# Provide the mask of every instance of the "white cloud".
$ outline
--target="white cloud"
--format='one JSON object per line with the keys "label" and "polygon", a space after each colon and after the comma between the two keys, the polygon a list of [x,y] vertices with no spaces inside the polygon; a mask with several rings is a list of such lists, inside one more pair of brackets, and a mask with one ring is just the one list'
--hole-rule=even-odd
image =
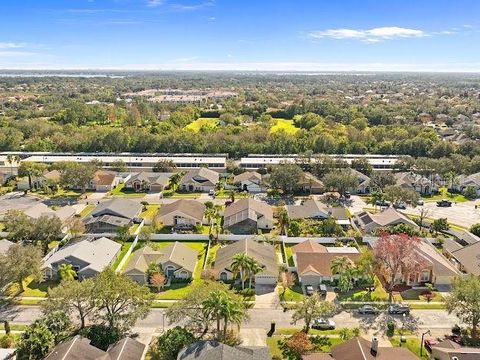
{"label": "white cloud", "polygon": [[25,44],[23,43],[4,42],[0,42],[0,49],[14,49],[21,48],[25,47]]}
{"label": "white cloud", "polygon": [[208,0],[210,1],[206,1],[196,4],[189,5],[185,4],[172,4],[172,9],[176,10],[177,11],[194,11],[213,6],[214,4],[214,0]]}
{"label": "white cloud", "polygon": [[313,31],[309,33],[309,37],[316,39],[330,38],[335,39],[351,39],[358,40],[370,43],[373,43],[386,40],[401,38],[415,38],[427,36],[429,35],[422,30],[416,29],[405,28],[393,26],[394,27],[381,27],[361,30],[344,28],[336,29],[331,29],[319,31]]}
{"label": "white cloud", "polygon": [[152,7],[156,7],[162,5],[164,2],[164,0],[147,0],[147,6]]}

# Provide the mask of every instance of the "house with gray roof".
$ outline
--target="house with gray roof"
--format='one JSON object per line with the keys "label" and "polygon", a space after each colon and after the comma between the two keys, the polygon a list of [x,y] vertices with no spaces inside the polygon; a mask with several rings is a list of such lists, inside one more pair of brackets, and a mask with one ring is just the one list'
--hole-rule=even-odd
{"label": "house with gray roof", "polygon": [[421,194],[431,194],[439,189],[434,182],[424,176],[417,174],[413,172],[400,172],[394,174],[396,185],[406,189],[413,190]]}
{"label": "house with gray roof", "polygon": [[133,174],[125,183],[125,188],[137,192],[159,192],[163,191],[170,181],[170,177],[174,174],[172,173],[166,173],[144,172],[143,172]]}
{"label": "house with gray roof", "polygon": [[185,244],[179,242],[175,242],[159,250],[153,250],[150,246],[146,246],[134,252],[129,262],[123,272],[124,275],[136,282],[143,285],[148,284],[148,268],[151,263],[160,264],[163,271],[166,276],[181,279],[188,279],[192,278],[194,272],[198,261],[198,252]]}
{"label": "house with gray roof", "polygon": [[363,232],[367,233],[371,233],[378,229],[396,225],[402,223],[411,227],[418,228],[417,224],[406,216],[398,211],[392,207],[375,214],[365,211],[359,213],[355,215],[355,220],[356,224],[360,227]]}
{"label": "house with gray roof", "polygon": [[451,239],[447,239],[444,243],[443,249],[445,254],[457,268],[464,273],[476,275],[480,275],[480,242],[476,242],[466,246],[463,246],[457,242]]}
{"label": "house with gray roof", "polygon": [[366,194],[370,193],[371,179],[366,175],[354,169],[349,168],[348,171],[349,171],[356,177],[358,181],[358,185],[356,189],[352,189],[353,192],[360,194]]}
{"label": "house with gray roof", "polygon": [[250,198],[243,198],[227,206],[224,212],[224,223],[223,227],[234,234],[257,234],[258,229],[267,230],[273,229],[273,208],[267,203]]}
{"label": "house with gray roof", "polygon": [[289,219],[313,219],[320,220],[325,219],[330,217],[330,211],[328,206],[320,201],[316,199],[309,199],[298,205],[286,205],[286,209],[288,213]]}
{"label": "house with gray roof", "polygon": [[174,227],[181,227],[183,228],[188,227],[192,228],[197,225],[201,225],[205,222],[204,215],[206,207],[204,204],[195,200],[181,199],[169,204],[165,204],[161,206],[157,214],[157,215],[164,225]]}
{"label": "house with gray roof", "polygon": [[455,183],[454,187],[457,191],[461,191],[462,192],[468,187],[472,187],[476,190],[477,196],[480,196],[480,172],[468,175],[460,175]]}
{"label": "house with gray roof", "polygon": [[233,257],[238,254],[245,254],[256,260],[262,268],[262,271],[255,275],[255,283],[263,285],[272,285],[276,284],[278,279],[279,269],[276,258],[276,254],[274,246],[264,242],[255,241],[253,238],[241,239],[219,249],[216,254],[215,262],[213,268],[219,280],[223,280],[225,281],[234,279],[234,273],[231,268]]}
{"label": "house with gray roof", "polygon": [[128,337],[124,338],[113,344],[105,351],[102,350],[90,344],[90,340],[79,335],[77,335],[72,338],[60,343],[46,356],[45,360],[113,360],[142,360],[145,349],[145,345],[135,340]]}
{"label": "house with gray roof", "polygon": [[219,181],[219,173],[204,167],[201,167],[196,169],[188,171],[182,178],[179,184],[179,188],[181,191],[194,192],[209,192],[210,190],[214,190]]}
{"label": "house with gray roof", "polygon": [[47,259],[44,262],[42,269],[46,278],[54,279],[58,278],[58,268],[63,264],[71,264],[75,270],[79,279],[89,278],[95,276],[113,263],[119,255],[121,250],[121,244],[104,237],[96,239],[92,238],[88,238],[71,242],[62,247]]}
{"label": "house with gray roof", "polygon": [[235,176],[233,180],[233,183],[238,185],[238,188],[242,191],[247,191],[250,193],[258,193],[262,191],[261,182],[262,184],[262,175],[255,171],[247,171]]}
{"label": "house with gray roof", "polygon": [[216,341],[209,341],[201,340],[203,341],[198,341],[182,349],[177,356],[177,360],[224,360],[228,359],[235,360],[270,360],[271,356],[268,347],[255,347],[237,346],[233,347]]}
{"label": "house with gray roof", "polygon": [[120,227],[130,227],[133,223],[135,219],[138,219],[143,208],[141,204],[135,201],[128,199],[121,199],[117,198],[102,202],[83,220],[88,233],[116,233]]}

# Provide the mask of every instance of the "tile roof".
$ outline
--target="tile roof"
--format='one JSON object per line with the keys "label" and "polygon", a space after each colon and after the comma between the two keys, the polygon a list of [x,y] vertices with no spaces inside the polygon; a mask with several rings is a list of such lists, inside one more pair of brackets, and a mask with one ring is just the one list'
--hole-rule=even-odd
{"label": "tile roof", "polygon": [[97,170],[94,174],[93,182],[97,185],[112,185],[116,177],[116,173],[111,171],[101,170]]}
{"label": "tile roof", "polygon": [[334,346],[331,351],[331,354],[334,360],[419,360],[414,354],[404,347],[378,347],[378,350],[376,354],[372,353],[371,348],[372,342],[360,337],[356,337],[341,344]]}
{"label": "tile roof", "polygon": [[170,177],[174,174],[172,173],[166,173],[146,172],[142,172],[132,175],[132,176],[126,183],[126,184],[130,184],[136,181],[145,181],[151,184],[152,185],[161,185],[164,187],[169,184],[170,180]]}
{"label": "tile roof", "polygon": [[290,219],[304,219],[317,217],[326,218],[330,217],[330,211],[327,205],[318,200],[314,199],[309,199],[305,201],[300,205],[287,205],[286,208]]}
{"label": "tile roof", "polygon": [[480,242],[472,244],[450,252],[450,253],[464,268],[468,273],[476,275],[480,275]]}

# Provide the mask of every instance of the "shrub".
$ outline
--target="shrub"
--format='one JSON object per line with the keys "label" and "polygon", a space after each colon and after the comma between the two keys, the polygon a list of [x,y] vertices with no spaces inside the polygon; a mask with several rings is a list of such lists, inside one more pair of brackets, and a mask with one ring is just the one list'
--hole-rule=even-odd
{"label": "shrub", "polygon": [[389,321],[387,324],[387,335],[388,337],[392,337],[394,335],[395,329],[395,322],[393,321]]}
{"label": "shrub", "polygon": [[168,330],[157,338],[154,344],[151,349],[152,355],[152,359],[159,360],[176,360],[179,352],[183,347],[187,346],[195,341],[194,335],[187,330],[181,327],[177,326],[173,328]]}
{"label": "shrub", "polygon": [[105,351],[107,350],[109,346],[120,340],[123,334],[118,329],[109,327],[104,325],[96,324],[98,325],[93,325],[82,330],[82,335],[86,337],[91,341],[91,345],[96,347]]}
{"label": "shrub", "polygon": [[0,348],[11,348],[15,347],[15,340],[13,336],[14,335],[8,334],[10,335],[5,335],[1,337],[0,338]]}

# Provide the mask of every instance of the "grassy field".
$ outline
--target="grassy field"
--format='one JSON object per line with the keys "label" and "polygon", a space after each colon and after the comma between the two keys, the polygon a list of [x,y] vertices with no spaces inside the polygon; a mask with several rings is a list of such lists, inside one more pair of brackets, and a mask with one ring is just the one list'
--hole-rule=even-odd
{"label": "grassy field", "polygon": [[301,287],[302,286],[293,286],[292,288],[286,289],[285,293],[282,297],[281,295],[283,291],[283,287],[279,287],[279,293],[282,301],[302,301],[304,298],[303,291]]}
{"label": "grassy field", "polygon": [[427,202],[431,202],[438,201],[443,199],[447,199],[453,202],[465,202],[469,200],[463,196],[465,195],[459,194],[455,194],[448,192],[447,188],[444,187],[439,189],[440,194],[429,196],[423,196],[424,201]]}
{"label": "grassy field", "polygon": [[134,191],[129,189],[125,189],[125,184],[123,183],[117,186],[117,187],[110,191],[108,195],[110,196],[117,197],[124,197],[143,198],[145,195],[145,193],[141,192],[138,193]]}
{"label": "grassy field", "polygon": [[191,130],[195,132],[199,132],[203,127],[213,128],[212,129],[217,127],[219,123],[219,119],[217,118],[199,118],[186,126],[185,129]]}
{"label": "grassy field", "polygon": [[375,289],[373,292],[369,292],[366,290],[353,290],[349,292],[345,293],[341,293],[336,296],[339,301],[388,301],[388,294],[378,279],[375,282]]}
{"label": "grassy field", "polygon": [[95,205],[88,205],[81,211],[80,216],[82,218],[84,218],[85,217],[93,211],[94,208],[95,210]]}
{"label": "grassy field", "polygon": [[281,130],[285,131],[288,134],[292,135],[299,131],[300,129],[295,126],[293,120],[280,119],[276,119],[276,123],[270,129],[270,133],[274,133]]}
{"label": "grassy field", "polygon": [[294,266],[293,256],[292,249],[292,247],[296,244],[285,244],[285,254],[287,257],[287,262],[288,266]]}
{"label": "grassy field", "polygon": [[146,210],[141,213],[140,216],[141,218],[151,220],[155,215],[160,207],[159,205],[147,205],[146,208]]}
{"label": "grassy field", "polygon": [[[407,348],[408,349],[413,353],[420,358],[420,345],[421,341],[417,338],[411,338],[407,337],[406,339],[406,343],[401,345]],[[394,347],[399,347],[400,345],[400,338],[399,336],[395,336],[391,338],[390,337],[390,341]],[[423,355],[420,359],[425,360],[431,359],[431,358],[426,350],[424,348]]]}
{"label": "grassy field", "polygon": [[48,293],[48,289],[56,286],[58,283],[54,281],[46,281],[39,283],[35,281],[30,277],[23,281],[23,286],[24,284],[25,291],[21,292],[18,284],[11,284],[7,290],[7,294],[11,296],[34,297],[46,297]]}

